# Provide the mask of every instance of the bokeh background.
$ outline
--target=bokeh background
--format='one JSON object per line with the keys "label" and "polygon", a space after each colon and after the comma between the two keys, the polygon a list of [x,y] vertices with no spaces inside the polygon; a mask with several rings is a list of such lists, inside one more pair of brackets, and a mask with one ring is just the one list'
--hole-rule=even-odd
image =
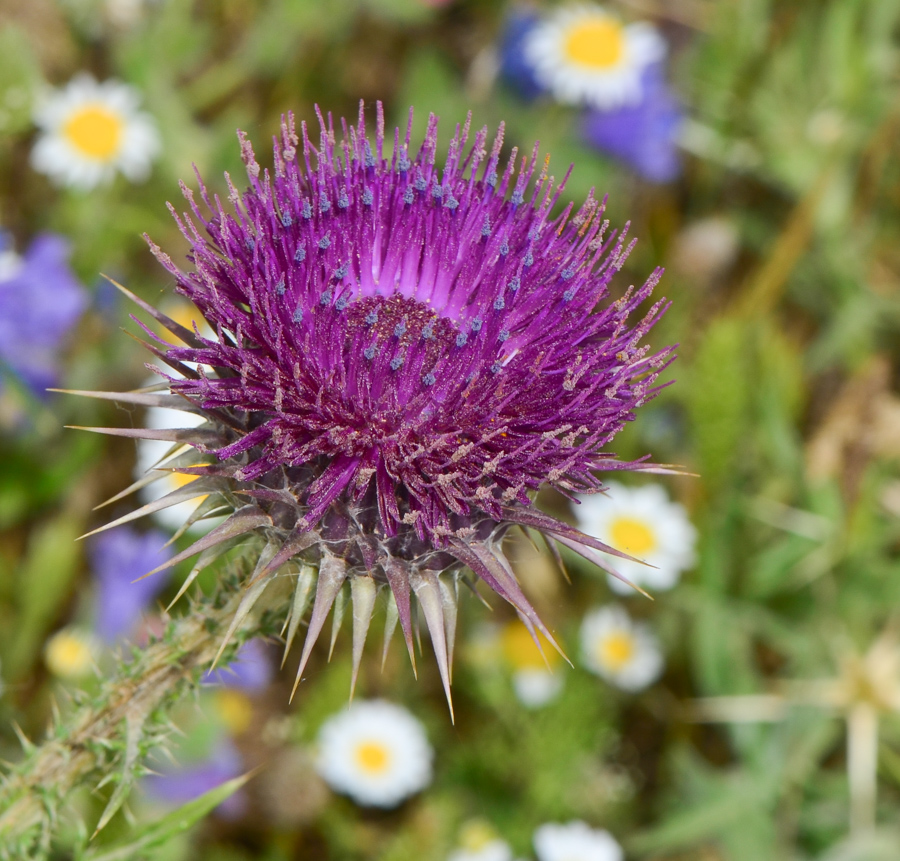
{"label": "bokeh background", "polygon": [[[122,636],[140,645],[187,572],[162,575],[133,610],[120,587],[152,565],[172,526],[155,521],[108,542],[74,540],[133,503],[92,510],[133,481],[138,453],[133,442],[65,430],[64,425],[132,425],[145,420],[140,410],[45,392],[45,386],[116,391],[146,385],[149,377],[126,302],[100,273],[173,313],[181,313],[169,275],[154,262],[141,235],[146,231],[178,261],[187,248],[165,208],[197,167],[213,190],[227,195],[223,171],[244,187],[236,129],[247,131],[263,162],[284,111],[314,123],[314,106],[353,119],[360,101],[383,100],[389,125],[404,124],[411,104],[419,137],[431,110],[440,116],[443,144],[470,110],[475,128],[507,122],[506,148],[540,143],[558,177],[574,162],[565,200],[609,194],[609,220],[640,239],[614,288],[620,293],[661,264],[672,308],[650,336],[653,345],[680,344],[668,387],[615,441],[617,454],[682,465],[689,475],[628,478],[630,487],[661,485],[697,529],[693,564],[652,601],[611,591],[604,575],[572,556],[567,584],[543,549],[512,538],[510,551],[526,591],[574,661],[554,665],[555,692],[522,703],[515,673],[539,666],[511,628],[508,607],[462,600],[454,681],[456,722],[452,725],[427,644],[416,682],[398,641],[381,672],[379,646],[365,660],[356,696],[400,702],[423,723],[434,750],[434,779],[422,792],[389,811],[366,808],[329,789],[315,769],[317,731],[346,705],[350,674],[349,631],[319,648],[299,695],[288,704],[296,654],[280,673],[275,643],[245,660],[256,670],[205,689],[171,714],[182,734],[153,765],[169,784],[143,783],[94,845],[110,844],[204,788],[260,765],[259,773],[222,808],[152,851],[158,859],[436,859],[505,842],[500,858],[534,858],[533,834],[542,823],[580,820],[611,833],[632,860],[900,859],[900,402],[896,390],[900,353],[900,2],[881,0],[623,0],[604,7],[624,21],[652,24],[669,47],[659,70],[664,107],[599,118],[606,131],[589,134],[585,110],[536,90],[523,68],[519,33],[558,8],[487,0],[266,0],[28,0],[0,0],[0,657],[0,759],[20,759],[18,733],[40,740],[49,718],[122,662]],[[158,135],[145,177],[76,188],[39,170],[40,107],[82,73],[128,85]],[[580,632],[586,614],[616,604],[649,628],[665,664],[658,679],[625,691],[581,657]],[[51,854],[68,859],[95,824],[110,790],[75,794]],[[540,504],[572,519],[566,500],[548,496]],[[203,575],[195,588],[212,591],[215,573]],[[143,613],[133,630],[114,623]]]}

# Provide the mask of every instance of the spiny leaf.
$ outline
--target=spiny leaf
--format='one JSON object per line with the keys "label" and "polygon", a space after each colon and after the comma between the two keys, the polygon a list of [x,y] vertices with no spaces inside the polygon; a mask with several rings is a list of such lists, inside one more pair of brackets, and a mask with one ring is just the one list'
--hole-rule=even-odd
{"label": "spiny leaf", "polygon": [[135,776],[135,770],[140,750],[140,743],[143,733],[144,724],[147,717],[147,711],[129,711],[126,717],[125,750],[122,766],[122,773],[114,791],[107,804],[94,831],[92,838],[96,836],[109,822],[124,802],[133,784]]}
{"label": "spiny leaf", "polygon": [[255,770],[224,783],[157,820],[130,831],[126,840],[86,854],[83,861],[131,861],[142,852],[162,845],[174,837],[184,832],[199,822],[208,814],[242,787],[256,774]]}

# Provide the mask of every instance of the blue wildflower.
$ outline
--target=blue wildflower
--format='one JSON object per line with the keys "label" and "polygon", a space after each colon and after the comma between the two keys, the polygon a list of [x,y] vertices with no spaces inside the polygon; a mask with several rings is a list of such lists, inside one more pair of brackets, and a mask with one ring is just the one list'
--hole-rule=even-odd
{"label": "blue wildflower", "polygon": [[681,163],[677,145],[677,135],[683,116],[680,104],[665,81],[661,63],[646,69],[642,77],[643,98],[639,103],[626,105],[609,111],[591,110],[582,119],[582,137],[589,145],[626,163],[645,179],[654,182],[668,182],[680,175]]}
{"label": "blue wildflower", "polygon": [[88,302],[87,294],[68,266],[68,243],[60,236],[44,234],[35,238],[25,255],[21,258],[12,251],[8,234],[0,234],[0,366],[16,375],[37,395],[43,395],[46,389],[57,382],[59,371],[59,356],[66,337],[81,316]]}
{"label": "blue wildflower", "polygon": [[101,534],[91,540],[90,551],[93,572],[97,582],[95,601],[95,632],[104,641],[111,643],[133,631],[142,614],[165,585],[163,578],[142,578],[148,568],[165,563],[173,554],[172,548],[163,548],[169,538],[160,531],[141,533],[127,525]]}

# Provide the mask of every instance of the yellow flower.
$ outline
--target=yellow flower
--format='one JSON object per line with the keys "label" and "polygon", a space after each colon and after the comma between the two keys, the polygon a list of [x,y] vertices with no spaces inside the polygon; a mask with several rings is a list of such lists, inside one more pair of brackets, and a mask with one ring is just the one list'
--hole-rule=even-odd
{"label": "yellow flower", "polygon": [[53,675],[66,680],[75,680],[84,678],[90,675],[95,665],[95,660],[100,648],[99,641],[89,632],[73,627],[69,627],[56,632],[46,643],[44,651],[45,664]]}

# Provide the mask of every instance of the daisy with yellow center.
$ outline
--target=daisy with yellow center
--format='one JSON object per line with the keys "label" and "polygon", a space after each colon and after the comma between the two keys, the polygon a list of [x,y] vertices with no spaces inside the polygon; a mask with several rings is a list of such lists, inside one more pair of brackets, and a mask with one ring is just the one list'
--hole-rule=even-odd
{"label": "daisy with yellow center", "polygon": [[[197,476],[168,471],[177,466],[187,466],[188,462],[197,463],[198,459],[190,446],[174,447],[167,441],[140,439],[137,444],[137,458],[134,476],[136,481],[154,479],[140,490],[141,500],[145,505],[151,503],[170,493],[187,488],[190,483],[196,480]],[[200,416],[180,410],[152,407],[147,410],[143,426],[155,429],[198,426],[204,422]],[[162,525],[174,531],[185,526],[207,497],[202,495],[154,513],[155,519]],[[186,303],[179,303],[165,309],[166,315],[193,332],[195,324],[203,337],[214,337],[213,332],[194,308]],[[207,530],[219,521],[213,519],[206,519],[189,527],[194,530]],[[174,376],[178,373],[173,370],[169,370]],[[155,384],[155,378],[147,383]]]}
{"label": "daisy with yellow center", "polygon": [[[670,501],[664,488],[659,485],[630,488],[611,481],[606,493],[579,497],[580,503],[574,509],[582,530],[611,546],[647,563],[643,564],[610,556],[610,563],[623,575],[636,584],[652,591],[673,588],[682,572],[694,565],[697,534],[682,505]],[[620,594],[634,594],[628,584],[609,576],[610,587]]]}
{"label": "daisy with yellow center", "polygon": [[47,175],[57,184],[86,190],[108,182],[119,172],[132,182],[142,181],[149,175],[151,163],[162,148],[154,120],[148,115],[139,111],[140,96],[134,88],[113,80],[99,83],[88,74],[80,74],[68,84],[45,97],[35,112],[35,121],[42,132],[32,151],[31,161],[34,168]]}
{"label": "daisy with yellow center", "polygon": [[356,702],[324,723],[318,737],[317,771],[335,791],[346,794],[360,805],[387,808],[395,807],[408,797],[422,790],[431,782],[433,752],[420,722],[403,707],[381,700]]}
{"label": "daisy with yellow center", "polygon": [[[141,488],[141,501],[146,504],[153,502],[167,494],[186,488],[197,477],[173,472],[164,471],[174,467],[187,465],[187,460],[197,461],[190,446],[173,447],[171,443],[165,441],[141,439],[138,443],[135,479],[140,480],[152,476],[157,479]],[[148,428],[163,429],[178,427],[198,426],[203,423],[202,417],[177,410],[172,410],[153,406],[147,410],[143,425]],[[207,497],[201,495],[156,512],[154,516],[160,524],[174,531],[184,526]],[[199,524],[198,528],[209,529],[209,521]]]}
{"label": "daisy with yellow center", "polygon": [[622,607],[608,606],[593,611],[585,616],[580,633],[582,662],[587,669],[603,678],[611,684],[624,690],[634,692],[649,686],[660,676],[663,668],[663,658],[657,640],[646,624],[634,622]]}
{"label": "daisy with yellow center", "polygon": [[665,42],[655,29],[644,23],[626,25],[599,6],[581,5],[558,10],[533,28],[525,40],[523,47],[525,58],[532,67],[535,79],[559,101],[568,104],[581,104],[604,110],[636,104],[642,101],[642,74],[647,67],[662,60],[666,50]]}
{"label": "daisy with yellow center", "polygon": [[540,826],[535,832],[533,841],[538,861],[623,861],[625,852],[609,832],[601,829],[594,829],[581,821],[574,821],[565,824],[549,823]]}
{"label": "daisy with yellow center", "polygon": [[538,636],[544,651],[542,655],[527,628],[520,621],[516,620],[505,624],[499,636],[503,658],[512,671],[513,688],[517,698],[524,706],[531,708],[538,708],[556,699],[562,692],[564,679],[562,673],[554,671],[562,661],[560,655],[539,632]]}
{"label": "daisy with yellow center", "polygon": [[72,627],[58,631],[48,639],[44,649],[44,660],[49,671],[59,678],[67,680],[78,680],[89,676],[92,672],[101,647],[99,641],[90,632]]}

